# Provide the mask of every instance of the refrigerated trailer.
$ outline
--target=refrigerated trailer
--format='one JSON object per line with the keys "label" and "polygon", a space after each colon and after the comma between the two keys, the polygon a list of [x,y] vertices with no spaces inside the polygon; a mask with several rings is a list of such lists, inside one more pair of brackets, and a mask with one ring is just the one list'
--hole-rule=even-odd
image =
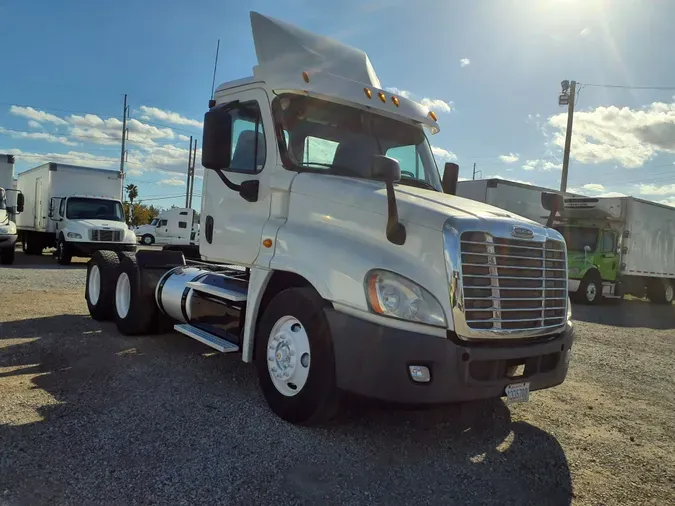
{"label": "refrigerated trailer", "polygon": [[550,212],[542,206],[541,197],[543,193],[552,193],[566,197],[579,197],[583,195],[567,192],[563,192],[543,187],[497,178],[490,179],[459,181],[457,185],[457,195],[466,198],[507,210],[517,215],[519,215],[545,225]]}
{"label": "refrigerated trailer", "polygon": [[424,131],[434,134],[440,130],[435,113],[422,104],[383,89],[365,52],[252,12],[251,22],[258,63],[251,76],[219,86],[204,118],[202,161],[204,168],[199,246],[201,261],[187,263],[180,252],[140,251],[134,256],[100,250],[89,261],[85,293],[90,314],[97,320],[113,319],[121,334],[159,333],[166,325],[223,353],[239,353],[243,362],[254,362],[263,394],[272,411],[288,422],[310,424],[334,414],[342,391],[400,403],[431,404],[505,396],[510,402],[527,401],[531,391],[562,384],[567,374],[573,335],[567,289],[566,248],[562,234],[513,213],[455,196],[458,166],[447,163],[442,181]]}
{"label": "refrigerated trailer", "polygon": [[25,254],[41,254],[45,248],[56,247],[56,260],[63,265],[69,264],[73,256],[89,256],[95,251],[103,249],[117,251],[136,251],[136,237],[126,224],[121,200],[123,181],[121,174],[117,171],[55,163],[46,163],[18,174],[18,189],[25,195],[25,211],[18,217],[17,226]]}
{"label": "refrigerated trailer", "polygon": [[642,297],[647,296],[652,302],[669,304],[673,303],[675,286],[675,207],[668,206],[632,197],[584,198],[565,198],[561,218],[554,227],[566,237],[569,263],[569,292],[583,302],[593,304],[601,302],[605,298],[621,298],[626,294]]}

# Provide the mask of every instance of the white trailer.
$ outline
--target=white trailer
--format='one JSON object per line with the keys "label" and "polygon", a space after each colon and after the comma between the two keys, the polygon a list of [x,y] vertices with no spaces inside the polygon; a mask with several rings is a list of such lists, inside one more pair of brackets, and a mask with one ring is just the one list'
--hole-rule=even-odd
{"label": "white trailer", "polygon": [[622,297],[625,293],[641,297],[647,296],[652,302],[669,304],[673,302],[675,289],[675,208],[632,197],[602,198],[565,198],[563,211],[556,227],[566,238],[569,251],[569,291],[587,303],[597,303],[604,297]]}
{"label": "white trailer", "polygon": [[567,197],[582,196],[572,193],[559,191],[542,187],[496,178],[477,180],[459,181],[457,187],[457,195],[466,198],[491,205],[511,212],[542,224],[546,224],[549,213],[541,204],[541,193],[553,193]]}
{"label": "white trailer", "polygon": [[102,249],[118,251],[136,251],[136,237],[126,224],[121,201],[123,182],[121,175],[116,171],[54,163],[46,163],[18,174],[18,188],[25,196],[25,211],[18,217],[17,226],[25,254],[41,254],[44,248],[55,247],[58,263],[67,265],[73,256],[89,256],[95,251]]}
{"label": "white trailer", "polygon": [[505,396],[512,402],[529,400],[529,392],[562,384],[567,374],[573,335],[567,295],[566,251],[560,233],[503,210],[455,196],[458,166],[447,163],[442,182],[425,134],[439,131],[436,115],[424,105],[385,90],[364,52],[256,13],[250,15],[258,63],[251,77],[223,84],[217,90],[205,116],[202,148],[203,182],[199,249],[203,260],[186,264],[181,252],[144,250],[129,256],[103,251],[95,253],[88,266],[85,296],[93,319],[113,319],[119,331],[127,335],[159,332],[170,321],[178,331],[224,353],[241,353],[242,361],[255,363],[263,395],[276,415],[293,423],[309,424],[329,417],[337,410],[340,390],[401,403],[431,404]]}

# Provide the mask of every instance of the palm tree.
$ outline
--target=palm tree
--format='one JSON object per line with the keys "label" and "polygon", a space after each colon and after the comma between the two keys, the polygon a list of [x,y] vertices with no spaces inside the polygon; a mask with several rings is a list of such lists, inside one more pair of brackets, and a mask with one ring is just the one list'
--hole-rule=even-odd
{"label": "palm tree", "polygon": [[131,184],[127,184],[125,188],[127,192],[128,197],[131,204],[131,206],[133,206],[134,198],[135,200],[138,196],[138,190],[137,185],[129,183]]}

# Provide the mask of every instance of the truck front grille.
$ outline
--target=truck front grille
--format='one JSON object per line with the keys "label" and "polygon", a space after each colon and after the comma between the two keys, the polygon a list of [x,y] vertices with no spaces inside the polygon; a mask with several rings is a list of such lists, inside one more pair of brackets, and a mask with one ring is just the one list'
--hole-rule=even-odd
{"label": "truck front grille", "polygon": [[564,243],[548,239],[544,242],[499,238],[485,232],[471,232],[461,233],[461,267],[465,318],[468,328],[479,330],[503,329],[511,331],[552,328],[562,326],[566,318],[567,281],[566,274],[566,253]]}
{"label": "truck front grille", "polygon": [[90,237],[91,241],[98,242],[121,242],[122,238],[122,231],[118,230],[95,229],[90,231]]}

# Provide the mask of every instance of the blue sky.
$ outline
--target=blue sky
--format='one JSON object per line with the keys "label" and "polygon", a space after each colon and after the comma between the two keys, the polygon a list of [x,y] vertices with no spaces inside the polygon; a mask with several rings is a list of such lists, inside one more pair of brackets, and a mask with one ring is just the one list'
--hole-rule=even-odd
{"label": "blue sky", "polygon": [[[124,92],[128,94],[133,119],[127,181],[137,183],[146,202],[166,206],[183,203],[184,185],[189,134],[201,139],[199,128],[209,97],[216,39],[221,38],[217,83],[249,75],[256,62],[248,15],[252,9],[366,50],[383,85],[431,103],[439,116],[441,132],[430,138],[439,162],[457,158],[461,177],[470,178],[474,161],[484,177],[496,176],[558,188],[566,114],[557,102],[561,79],[580,81],[569,181],[570,188],[592,195],[630,194],[675,205],[675,89],[610,88],[591,84],[675,87],[675,70],[668,52],[675,46],[675,3],[662,1],[614,0],[416,0],[348,0],[338,3],[300,0],[220,1],[181,2],[175,1],[36,1],[0,2],[3,69],[0,87],[0,152],[16,153],[18,172],[49,160],[108,167],[119,166],[119,127]],[[194,190],[200,194],[201,180]]]}

